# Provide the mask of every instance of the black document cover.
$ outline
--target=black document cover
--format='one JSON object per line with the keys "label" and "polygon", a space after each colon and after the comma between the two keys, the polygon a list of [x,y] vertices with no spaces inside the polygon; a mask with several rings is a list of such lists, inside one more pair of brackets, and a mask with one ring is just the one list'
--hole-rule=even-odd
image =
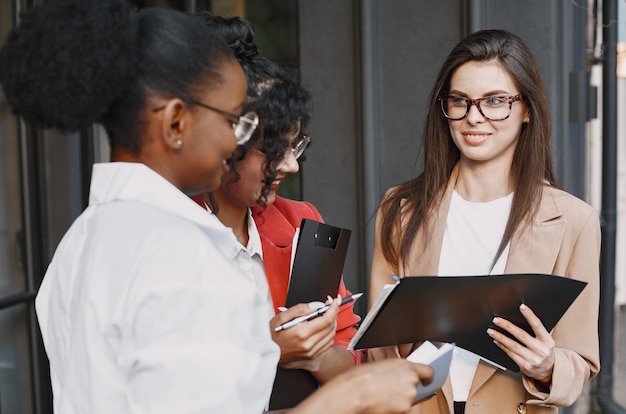
{"label": "black document cover", "polygon": [[351,233],[349,229],[340,228],[309,219],[302,219],[301,224],[286,302],[286,306],[290,307],[300,303],[307,303],[313,301],[326,301],[326,296],[336,297],[341,279]]}
{"label": "black document cover", "polygon": [[[302,219],[287,297],[286,306],[290,307],[300,303],[306,303],[314,301],[325,301],[328,295],[335,298],[337,295],[347,252],[351,231],[309,219]],[[270,410],[276,410],[294,407],[317,389],[319,385],[315,377],[305,370],[286,369],[278,367],[270,401]]]}
{"label": "black document cover", "polygon": [[532,334],[531,328],[518,310],[521,303],[527,304],[540,319],[550,332],[585,286],[586,282],[557,276],[541,274],[509,274],[505,275],[442,277],[431,276],[403,278],[393,289],[376,312],[375,304],[363,321],[349,348],[360,349],[425,341],[454,342],[458,346],[518,373],[520,368],[501,350],[494,344],[486,332],[488,327],[499,329],[491,322],[494,316],[504,317]]}

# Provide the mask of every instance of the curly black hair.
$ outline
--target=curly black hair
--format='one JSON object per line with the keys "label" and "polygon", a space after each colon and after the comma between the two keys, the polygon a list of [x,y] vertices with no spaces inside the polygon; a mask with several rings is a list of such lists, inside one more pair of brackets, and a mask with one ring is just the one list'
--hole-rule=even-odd
{"label": "curly black hair", "polygon": [[[305,128],[310,118],[310,93],[299,83],[293,80],[273,61],[259,53],[259,49],[254,43],[254,28],[250,22],[240,17],[226,18],[214,15],[207,11],[195,13],[210,28],[230,46],[243,68],[248,82],[248,97],[242,112],[255,111],[261,120],[261,128],[257,129],[250,140],[237,148],[229,162],[235,181],[240,178],[236,168],[237,163],[243,159],[250,150],[261,142],[262,150],[267,159],[265,166],[265,185],[257,202],[260,205],[265,206],[271,186],[277,175],[276,167],[283,159],[290,142],[285,136],[299,121],[301,129]],[[210,207],[214,212],[218,207],[211,198]]]}
{"label": "curly black hair", "polygon": [[250,97],[254,97],[258,96],[263,85],[270,81],[287,78],[285,72],[271,60],[261,54],[258,46],[253,42],[255,34],[252,24],[247,20],[238,16],[230,17],[223,17],[214,15],[209,11],[200,11],[194,14],[201,19],[215,34],[228,44],[239,61],[245,72],[248,84],[248,93]]}
{"label": "curly black hair", "polygon": [[[262,90],[256,98],[247,100],[243,111],[255,111],[263,123],[263,128],[252,137],[251,142],[241,147],[240,159],[244,157],[249,150],[260,141],[262,146],[261,150],[266,156],[267,161],[265,165],[265,184],[257,203],[266,206],[266,198],[270,191],[271,186],[277,175],[276,167],[284,159],[285,153],[291,142],[284,136],[300,121],[301,130],[305,128],[309,120],[310,114],[309,102],[310,98],[310,93],[298,83],[286,78]],[[236,176],[236,163],[239,157],[231,157],[231,165]]]}
{"label": "curly black hair", "polygon": [[221,79],[217,68],[221,58],[233,55],[232,51],[196,18],[169,8],[147,8],[136,12],[123,0],[48,0],[43,4],[21,14],[19,25],[10,32],[5,45],[0,51],[0,81],[5,95],[15,114],[34,127],[55,128],[65,131],[77,131],[97,121],[104,126],[112,146],[121,146],[136,154],[140,151],[143,126],[140,113],[146,103],[147,93],[153,91],[190,100]]}

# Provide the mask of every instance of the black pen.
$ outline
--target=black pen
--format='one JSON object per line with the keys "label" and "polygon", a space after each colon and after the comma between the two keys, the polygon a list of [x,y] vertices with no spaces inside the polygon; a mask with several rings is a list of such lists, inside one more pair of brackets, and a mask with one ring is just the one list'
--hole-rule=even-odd
{"label": "black pen", "polygon": [[[331,305],[324,305],[324,306],[307,315],[304,315],[293,319],[275,328],[275,332],[288,329],[301,323],[307,321],[314,319],[322,315],[329,309]],[[355,301],[363,295],[363,293],[357,293],[342,299],[340,306],[347,304],[353,301]]]}

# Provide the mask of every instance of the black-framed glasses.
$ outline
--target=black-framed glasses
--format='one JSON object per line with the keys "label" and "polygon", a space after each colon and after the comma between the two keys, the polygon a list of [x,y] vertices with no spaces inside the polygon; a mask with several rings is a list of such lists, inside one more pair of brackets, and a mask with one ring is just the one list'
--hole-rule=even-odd
{"label": "black-framed glasses", "polygon": [[[259,124],[259,120],[258,115],[254,112],[248,112],[242,115],[237,115],[203,103],[192,99],[183,99],[184,102],[191,105],[196,105],[213,111],[227,117],[233,128],[237,144],[241,145],[247,142],[252,136]],[[159,111],[165,108],[165,105],[151,109],[155,112]]]}
{"label": "black-framed glasses", "polygon": [[513,103],[524,99],[522,93],[512,96],[494,96],[472,99],[456,96],[450,96],[438,97],[437,100],[440,101],[441,109],[445,117],[450,120],[460,120],[466,117],[469,113],[471,106],[475,105],[482,116],[486,119],[494,121],[499,121],[507,119],[511,113]]}

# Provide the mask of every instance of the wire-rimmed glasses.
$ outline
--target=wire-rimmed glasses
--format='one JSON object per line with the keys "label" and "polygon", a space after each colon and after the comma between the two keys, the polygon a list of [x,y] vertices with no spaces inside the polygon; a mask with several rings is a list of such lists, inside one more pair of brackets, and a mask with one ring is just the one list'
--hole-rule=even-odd
{"label": "wire-rimmed glasses", "polygon": [[469,113],[471,106],[475,105],[482,116],[486,119],[494,121],[499,121],[507,119],[511,115],[512,104],[517,101],[523,100],[523,96],[521,93],[513,96],[492,96],[474,99],[456,96],[445,96],[437,98],[441,105],[441,109],[445,117],[450,120],[460,120],[465,118]]}
{"label": "wire-rimmed glasses", "polygon": [[[275,169],[278,170],[286,164],[289,154],[293,155],[294,159],[298,160],[304,152],[310,142],[310,137],[303,133],[299,133],[296,137],[289,145],[285,150],[283,157],[280,162],[276,165]],[[252,147],[251,150],[265,156],[267,155],[264,152],[256,148]]]}
{"label": "wire-rimmed glasses", "polygon": [[298,160],[304,152],[310,142],[310,137],[307,135],[301,132],[290,144],[287,148],[284,156],[282,160],[276,167],[277,170],[286,164],[289,153],[291,153],[296,161]]}
{"label": "wire-rimmed glasses", "polygon": [[[248,112],[242,115],[237,115],[203,103],[192,99],[183,99],[184,102],[191,105],[196,105],[216,112],[228,118],[229,121],[232,125],[237,145],[245,144],[252,136],[259,124],[259,120],[258,115],[254,112]],[[155,112],[159,111],[165,108],[165,105],[151,109]]]}

